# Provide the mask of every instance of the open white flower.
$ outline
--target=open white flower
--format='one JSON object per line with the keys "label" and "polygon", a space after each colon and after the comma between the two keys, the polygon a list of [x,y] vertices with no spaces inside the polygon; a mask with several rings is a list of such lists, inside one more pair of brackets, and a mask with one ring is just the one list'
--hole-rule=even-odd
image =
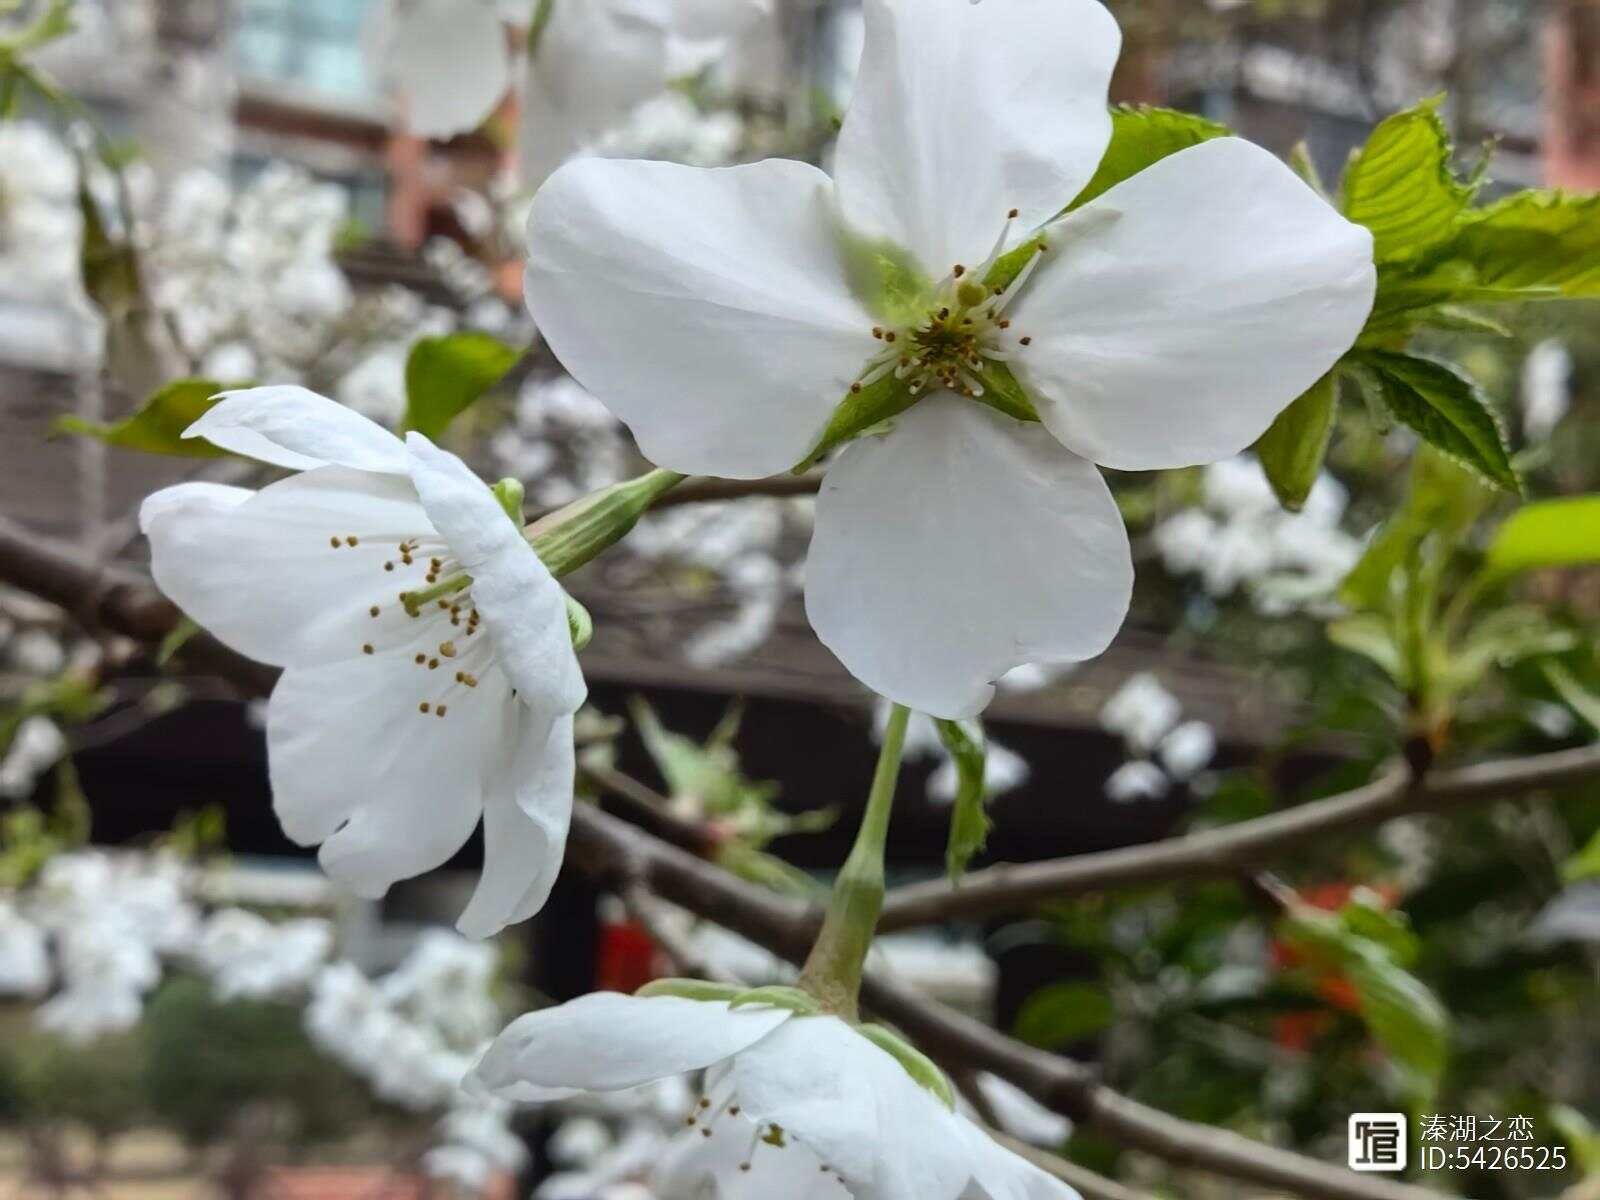
{"label": "open white flower", "polygon": [[571,642],[563,592],[491,492],[459,460],[413,432],[404,443],[362,416],[301,388],[271,387],[228,394],[187,431],[226,449],[301,472],[257,492],[203,483],[182,484],[151,495],[140,512],[158,585],[189,615],[242,655],[285,668],[268,707],[267,736],[275,809],[287,835],[303,845],[321,844],[321,863],[332,877],[362,896],[380,897],[394,882],[434,869],[454,855],[483,818],[484,874],[457,927],[470,936],[486,936],[539,910],[559,869],[571,813],[574,765],[571,719],[586,693]]}
{"label": "open white flower", "polygon": [[[536,196],[530,215],[527,297],[537,323],[567,368],[629,424],[647,457],[674,470],[748,479],[786,471],[816,452],[844,400],[902,410],[887,434],[854,439],[827,472],[806,574],[807,611],[820,638],[874,691],[938,717],[972,716],[990,700],[993,680],[1020,663],[1081,661],[1102,651],[1124,618],[1133,577],[1125,528],[1095,463],[1126,470],[1186,466],[1227,457],[1250,443],[1354,341],[1376,287],[1369,233],[1345,220],[1270,153],[1239,139],[1220,138],[1172,155],[1063,217],[1109,144],[1108,86],[1121,36],[1096,0],[868,0],[862,74],[837,146],[833,178],[804,163],[776,160],[714,171],[663,163],[588,159],[563,166]],[[996,294],[997,257],[1040,232],[1045,246]]]}
{"label": "open white flower", "polygon": [[1071,1189],[1002,1148],[915,1079],[895,1057],[837,1017],[666,996],[639,997],[600,992],[516,1019],[491,1045],[468,1077],[467,1088],[518,1101],[555,1101],[582,1091],[614,1092],[690,1071],[706,1070],[707,1093],[689,1118],[707,1142],[727,1141],[736,1153],[714,1155],[706,1166],[725,1173],[728,1184],[769,1157],[792,1156],[816,1175],[829,1174],[856,1200],[1039,1200],[1076,1195]]}

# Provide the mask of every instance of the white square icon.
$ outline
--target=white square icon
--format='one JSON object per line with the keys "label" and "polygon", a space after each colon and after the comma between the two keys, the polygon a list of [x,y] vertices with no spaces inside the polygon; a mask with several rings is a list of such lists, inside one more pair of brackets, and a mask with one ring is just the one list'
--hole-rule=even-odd
{"label": "white square icon", "polygon": [[1408,1153],[1407,1119],[1404,1113],[1369,1113],[1351,1113],[1348,1123],[1348,1164],[1351,1169],[1364,1172],[1399,1172],[1406,1168]]}

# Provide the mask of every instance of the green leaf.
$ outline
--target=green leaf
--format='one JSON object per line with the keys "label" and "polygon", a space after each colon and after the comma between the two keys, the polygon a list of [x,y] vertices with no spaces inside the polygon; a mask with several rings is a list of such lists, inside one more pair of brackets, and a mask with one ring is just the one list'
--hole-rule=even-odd
{"label": "green leaf", "polygon": [[1370,388],[1388,412],[1422,436],[1426,441],[1497,486],[1521,494],[1521,481],[1512,463],[1501,423],[1474,380],[1452,364],[1418,355],[1373,349],[1355,351],[1348,360],[1364,387]]}
{"label": "green leaf", "polygon": [[1600,733],[1600,695],[1590,690],[1559,662],[1551,660],[1541,664],[1541,670],[1557,695],[1592,728]]}
{"label": "green leaf", "polygon": [[1547,297],[1600,298],[1600,194],[1575,195],[1557,190],[1526,190],[1468,213],[1447,245],[1440,251],[1425,279],[1470,284],[1473,288],[1525,293],[1523,299]]}
{"label": "green leaf", "polygon": [[1033,1045],[1049,1049],[1059,1048],[1097,1034],[1109,1027],[1115,1015],[1113,1002],[1108,992],[1098,984],[1080,981],[1050,984],[1032,993],[1022,1005],[1012,1030],[1016,1037]]}
{"label": "green leaf", "polygon": [[1069,211],[1080,207],[1171,154],[1231,133],[1228,127],[1195,114],[1151,106],[1115,106],[1112,111],[1112,137],[1095,174],[1069,207]]}
{"label": "green leaf", "polygon": [[952,881],[958,881],[972,858],[984,847],[992,824],[986,812],[985,779],[986,753],[981,729],[975,726],[970,730],[957,721],[938,719],[935,723],[941,742],[954,761],[958,775],[958,787],[952,811],[946,854],[947,874]]}
{"label": "green leaf", "polygon": [[484,333],[463,332],[418,340],[409,355],[405,373],[407,404],[402,429],[416,431],[436,440],[452,420],[494,387],[520,358],[522,352]]}
{"label": "green leaf", "polygon": [[1486,568],[1493,573],[1501,576],[1531,569],[1579,565],[1600,562],[1600,493],[1531,503],[1520,508],[1498,528],[1488,549]]}
{"label": "green leaf", "polygon": [[1437,111],[1442,98],[1434,98],[1383,120],[1349,163],[1342,184],[1342,209],[1348,219],[1367,227],[1374,236],[1374,259],[1380,266],[1413,259],[1448,238],[1473,200],[1476,189],[1458,180],[1451,167],[1452,149],[1447,130]]}
{"label": "green leaf", "polygon": [[1600,876],[1600,831],[1597,831],[1582,849],[1566,860],[1561,869],[1563,879],[1569,883]]}
{"label": "green leaf", "polygon": [[1474,685],[1493,666],[1507,667],[1528,658],[1567,652],[1579,644],[1579,638],[1573,631],[1557,625],[1537,607],[1520,605],[1492,612],[1470,629],[1450,658],[1442,681],[1449,692],[1459,693]]}
{"label": "green leaf", "polygon": [[1375,612],[1361,612],[1329,622],[1326,631],[1329,642],[1365,657],[1377,664],[1402,688],[1409,687],[1411,680],[1402,650],[1395,638],[1389,620]]}
{"label": "green leaf", "polygon": [[170,383],[160,389],[133,414],[116,423],[100,423],[69,415],[58,418],[53,427],[58,432],[93,437],[115,446],[151,453],[190,457],[218,457],[227,453],[202,438],[183,438],[182,433],[214,404],[216,396],[227,387],[213,380],[185,379]]}
{"label": "green leaf", "polygon": [[1426,310],[1422,320],[1426,326],[1442,331],[1482,335],[1506,338],[1513,336],[1513,331],[1504,323],[1470,308],[1457,305],[1442,305]]}
{"label": "green leaf", "polygon": [[1256,443],[1255,449],[1279,502],[1292,511],[1300,511],[1320,473],[1336,420],[1338,389],[1337,376],[1331,371],[1284,410]]}
{"label": "green leaf", "polygon": [[161,641],[156,653],[155,661],[158,666],[166,666],[189,640],[200,631],[200,626],[187,616],[183,616]]}
{"label": "green leaf", "polygon": [[1408,1093],[1420,1102],[1434,1095],[1448,1058],[1450,1020],[1448,1012],[1430,990],[1401,964],[1416,954],[1416,941],[1405,927],[1386,920],[1365,905],[1351,905],[1337,915],[1297,904],[1279,921],[1278,934],[1316,966],[1342,974],[1353,986],[1360,1002],[1360,1014],[1369,1031],[1405,1076]]}

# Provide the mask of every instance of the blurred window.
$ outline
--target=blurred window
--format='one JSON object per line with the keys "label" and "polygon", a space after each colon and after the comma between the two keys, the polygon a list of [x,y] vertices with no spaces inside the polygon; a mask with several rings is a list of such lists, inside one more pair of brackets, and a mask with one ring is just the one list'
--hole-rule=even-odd
{"label": "blurred window", "polygon": [[373,92],[363,60],[362,25],[372,0],[244,0],[236,45],[239,66],[246,74],[280,82],[299,85],[328,97],[351,100],[368,99]]}

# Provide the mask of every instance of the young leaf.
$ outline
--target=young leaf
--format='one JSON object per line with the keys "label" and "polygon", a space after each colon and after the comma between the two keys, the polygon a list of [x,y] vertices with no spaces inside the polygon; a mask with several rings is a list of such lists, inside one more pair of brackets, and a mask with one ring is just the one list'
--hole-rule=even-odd
{"label": "young leaf", "polygon": [[1543,673],[1551,686],[1565,703],[1596,731],[1600,733],[1600,695],[1590,690],[1560,663],[1554,660],[1548,660],[1540,664]]}
{"label": "young leaf", "polygon": [[1531,503],[1521,507],[1499,527],[1488,549],[1486,568],[1496,575],[1507,575],[1528,569],[1569,566],[1600,562],[1600,493]]}
{"label": "young leaf", "polygon": [[1572,649],[1580,642],[1575,632],[1554,624],[1538,607],[1519,605],[1494,611],[1471,629],[1451,656],[1445,670],[1443,684],[1449,692],[1459,693],[1473,686],[1492,665],[1509,666],[1523,659],[1562,653]]}
{"label": "young leaf", "polygon": [[973,856],[982,850],[991,828],[991,822],[985,809],[985,751],[981,731],[970,731],[956,721],[938,719],[935,723],[941,741],[954,760],[958,775],[958,789],[952,812],[946,855],[947,872],[952,881],[958,881]]}
{"label": "young leaf", "polygon": [[152,453],[190,457],[217,457],[227,453],[202,438],[183,438],[182,433],[212,405],[219,392],[226,390],[226,386],[213,380],[185,379],[167,384],[150,397],[135,413],[115,423],[92,422],[73,415],[61,416],[54,424],[54,431],[93,437],[115,446]]}
{"label": "young leaf", "polygon": [[1151,106],[1116,106],[1112,110],[1113,130],[1109,146],[1094,176],[1069,207],[1069,211],[1078,208],[1169,155],[1209,140],[1231,134],[1228,127],[1194,114]]}
{"label": "young leaf", "polygon": [[1335,424],[1338,387],[1337,376],[1331,371],[1284,410],[1256,443],[1256,453],[1279,501],[1291,511],[1300,511],[1320,472]]}
{"label": "young leaf", "polygon": [[407,401],[403,427],[436,440],[452,420],[496,385],[519,359],[522,352],[486,334],[474,331],[420,339],[409,353],[405,374]]}
{"label": "young leaf", "polygon": [[1448,133],[1438,113],[1440,97],[1384,119],[1352,159],[1343,178],[1342,208],[1347,218],[1370,229],[1374,237],[1374,260],[1381,265],[1411,260],[1447,239],[1472,201],[1476,188],[1457,180],[1451,166],[1452,149]]}
{"label": "young leaf", "polygon": [[1329,623],[1326,630],[1329,641],[1342,648],[1361,655],[1374,662],[1402,688],[1408,687],[1411,682],[1403,653],[1386,618],[1375,612],[1361,612],[1337,619]]}
{"label": "young leaf", "polygon": [[1475,381],[1452,365],[1438,360],[1394,351],[1365,349],[1354,352],[1348,360],[1356,369],[1357,378],[1395,418],[1420,434],[1426,441],[1497,486],[1518,494],[1522,484],[1512,462],[1500,422]]}
{"label": "young leaf", "polygon": [[1474,287],[1532,293],[1524,297],[1600,298],[1600,194],[1574,195],[1560,191],[1526,190],[1468,213],[1447,245],[1442,248],[1425,278],[1470,282]]}
{"label": "young leaf", "polygon": [[1032,993],[1022,1005],[1013,1028],[1013,1034],[1021,1040],[1042,1048],[1055,1049],[1097,1034],[1111,1024],[1115,1014],[1111,997],[1101,985],[1087,982],[1068,982],[1048,985]]}

